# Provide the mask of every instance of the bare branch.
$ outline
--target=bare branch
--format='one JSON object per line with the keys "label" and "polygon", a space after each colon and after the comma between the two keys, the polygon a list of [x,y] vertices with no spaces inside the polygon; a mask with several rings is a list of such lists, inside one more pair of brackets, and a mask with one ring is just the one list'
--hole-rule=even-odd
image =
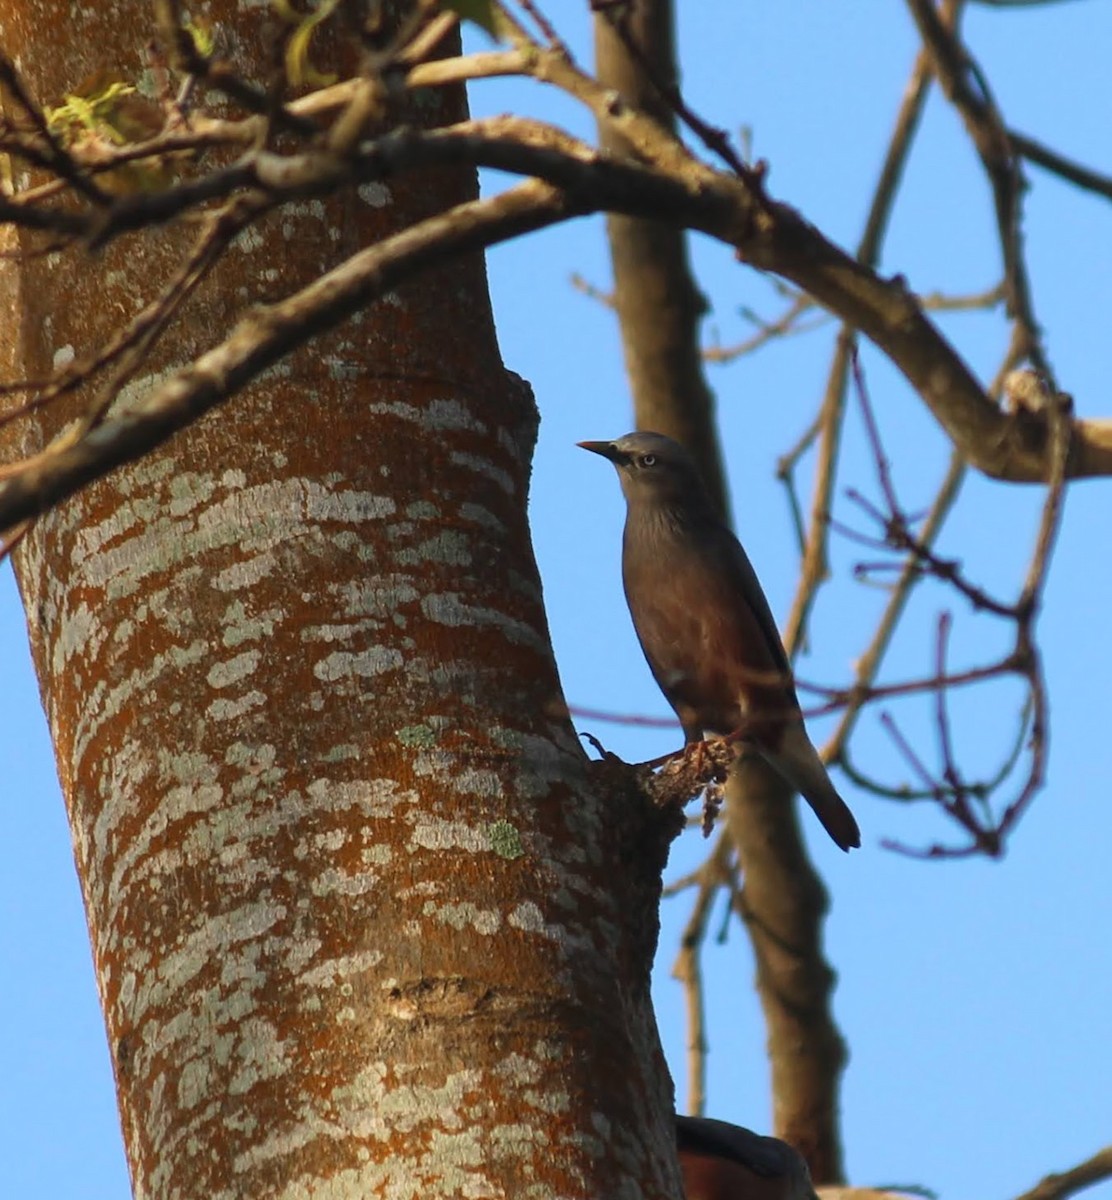
{"label": "bare branch", "polygon": [[[650,118],[616,102],[613,95],[556,52],[518,38],[533,77],[556,85],[579,99],[629,144],[646,166],[616,162],[551,129],[531,140],[529,132],[545,128],[534,122],[473,122],[424,136],[405,129],[361,145],[349,166],[318,152],[287,157],[250,153],[240,162],[161,193],[117,199],[100,218],[87,214],[40,210],[0,201],[0,217],[31,227],[59,229],[103,242],[127,231],[174,218],[199,202],[225,198],[237,188],[266,187],[274,200],[321,193],[349,182],[366,182],[412,166],[461,160],[545,178],[568,190],[570,206],[582,212],[604,209],[657,218],[700,230],[735,247],[742,260],[790,280],[851,325],[863,330],[900,368],[971,463],[992,476],[1020,481],[1046,480],[1049,473],[1046,423],[1015,420],[992,404],[966,366],[928,320],[900,278],[886,281],[846,256],[787,206],[770,201],[758,187],[706,167]],[[1076,422],[1067,477],[1112,473],[1112,421]]]}
{"label": "bare branch", "polygon": [[1112,199],[1112,177],[1101,174],[1074,162],[1050,148],[1014,130],[1009,130],[1009,138],[1016,152],[1034,164],[1072,183],[1081,188]]}
{"label": "bare branch", "polygon": [[1112,1176],[1112,1146],[1107,1146],[1088,1159],[1065,1171],[1048,1175],[1033,1188],[1019,1196],[1016,1200],[1062,1200]]}

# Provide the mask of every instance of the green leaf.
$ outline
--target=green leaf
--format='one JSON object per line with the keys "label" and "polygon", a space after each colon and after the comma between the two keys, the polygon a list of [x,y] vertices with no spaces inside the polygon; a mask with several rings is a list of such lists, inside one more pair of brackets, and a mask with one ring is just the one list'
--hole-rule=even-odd
{"label": "green leaf", "polygon": [[300,14],[285,0],[273,0],[273,6],[283,18],[296,25],[288,40],[285,51],[286,77],[293,86],[326,86],[336,82],[337,76],[318,72],[309,59],[309,45],[316,27],[329,18],[341,0],[320,0],[316,8],[306,14]]}
{"label": "green leaf", "polygon": [[493,0],[443,0],[445,8],[458,14],[461,20],[469,21],[481,27],[495,42],[500,40],[497,16]]}

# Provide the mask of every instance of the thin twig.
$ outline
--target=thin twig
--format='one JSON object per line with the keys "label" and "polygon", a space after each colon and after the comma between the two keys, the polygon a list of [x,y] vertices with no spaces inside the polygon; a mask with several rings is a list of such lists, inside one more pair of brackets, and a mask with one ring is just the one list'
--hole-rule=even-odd
{"label": "thin twig", "polygon": [[637,42],[630,34],[625,18],[626,10],[624,5],[615,5],[604,0],[592,0],[592,11],[606,19],[623,45],[661,97],[686,127],[739,178],[759,194],[763,188],[764,164],[746,165],[731,144],[727,132],[710,124],[702,118],[688,105],[679,88],[669,81],[662,79]]}
{"label": "thin twig", "polygon": [[986,172],[993,195],[1008,294],[1008,308],[1015,324],[1014,332],[1023,355],[1050,378],[1050,368],[1042,346],[1041,333],[1034,312],[1028,271],[1023,251],[1022,198],[1026,185],[1015,147],[982,70],[958,36],[957,31],[941,21],[932,0],[906,0],[943,91],[960,114]]}

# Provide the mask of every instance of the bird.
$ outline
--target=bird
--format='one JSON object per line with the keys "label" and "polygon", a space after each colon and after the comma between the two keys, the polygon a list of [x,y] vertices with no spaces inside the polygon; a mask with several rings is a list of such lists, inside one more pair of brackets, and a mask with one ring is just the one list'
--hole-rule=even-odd
{"label": "bird", "polygon": [[802,1155],[785,1141],[757,1134],[746,1128],[715,1119],[677,1115],[675,1119],[677,1150],[686,1200],[816,1200],[809,1171]]}
{"label": "bird", "polygon": [[640,430],[609,441],[582,441],[577,445],[609,460],[616,468],[627,505],[622,561],[624,590],[636,633],[654,678],[679,719],[688,748],[712,736],[736,736],[754,748],[790,786],[803,795],[834,842],[844,851],[861,845],[859,825],[834,786],[805,729],[788,659],[769,605],[745,550],[718,514],[693,458],[681,444],[659,433]]}

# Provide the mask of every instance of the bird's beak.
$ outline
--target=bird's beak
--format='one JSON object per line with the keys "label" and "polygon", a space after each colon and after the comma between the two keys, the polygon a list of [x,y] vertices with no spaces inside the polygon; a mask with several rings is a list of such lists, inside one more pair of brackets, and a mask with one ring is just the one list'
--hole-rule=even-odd
{"label": "bird's beak", "polygon": [[612,442],[602,441],[583,441],[576,444],[581,448],[600,455],[615,463],[620,463],[622,457],[616,446]]}

